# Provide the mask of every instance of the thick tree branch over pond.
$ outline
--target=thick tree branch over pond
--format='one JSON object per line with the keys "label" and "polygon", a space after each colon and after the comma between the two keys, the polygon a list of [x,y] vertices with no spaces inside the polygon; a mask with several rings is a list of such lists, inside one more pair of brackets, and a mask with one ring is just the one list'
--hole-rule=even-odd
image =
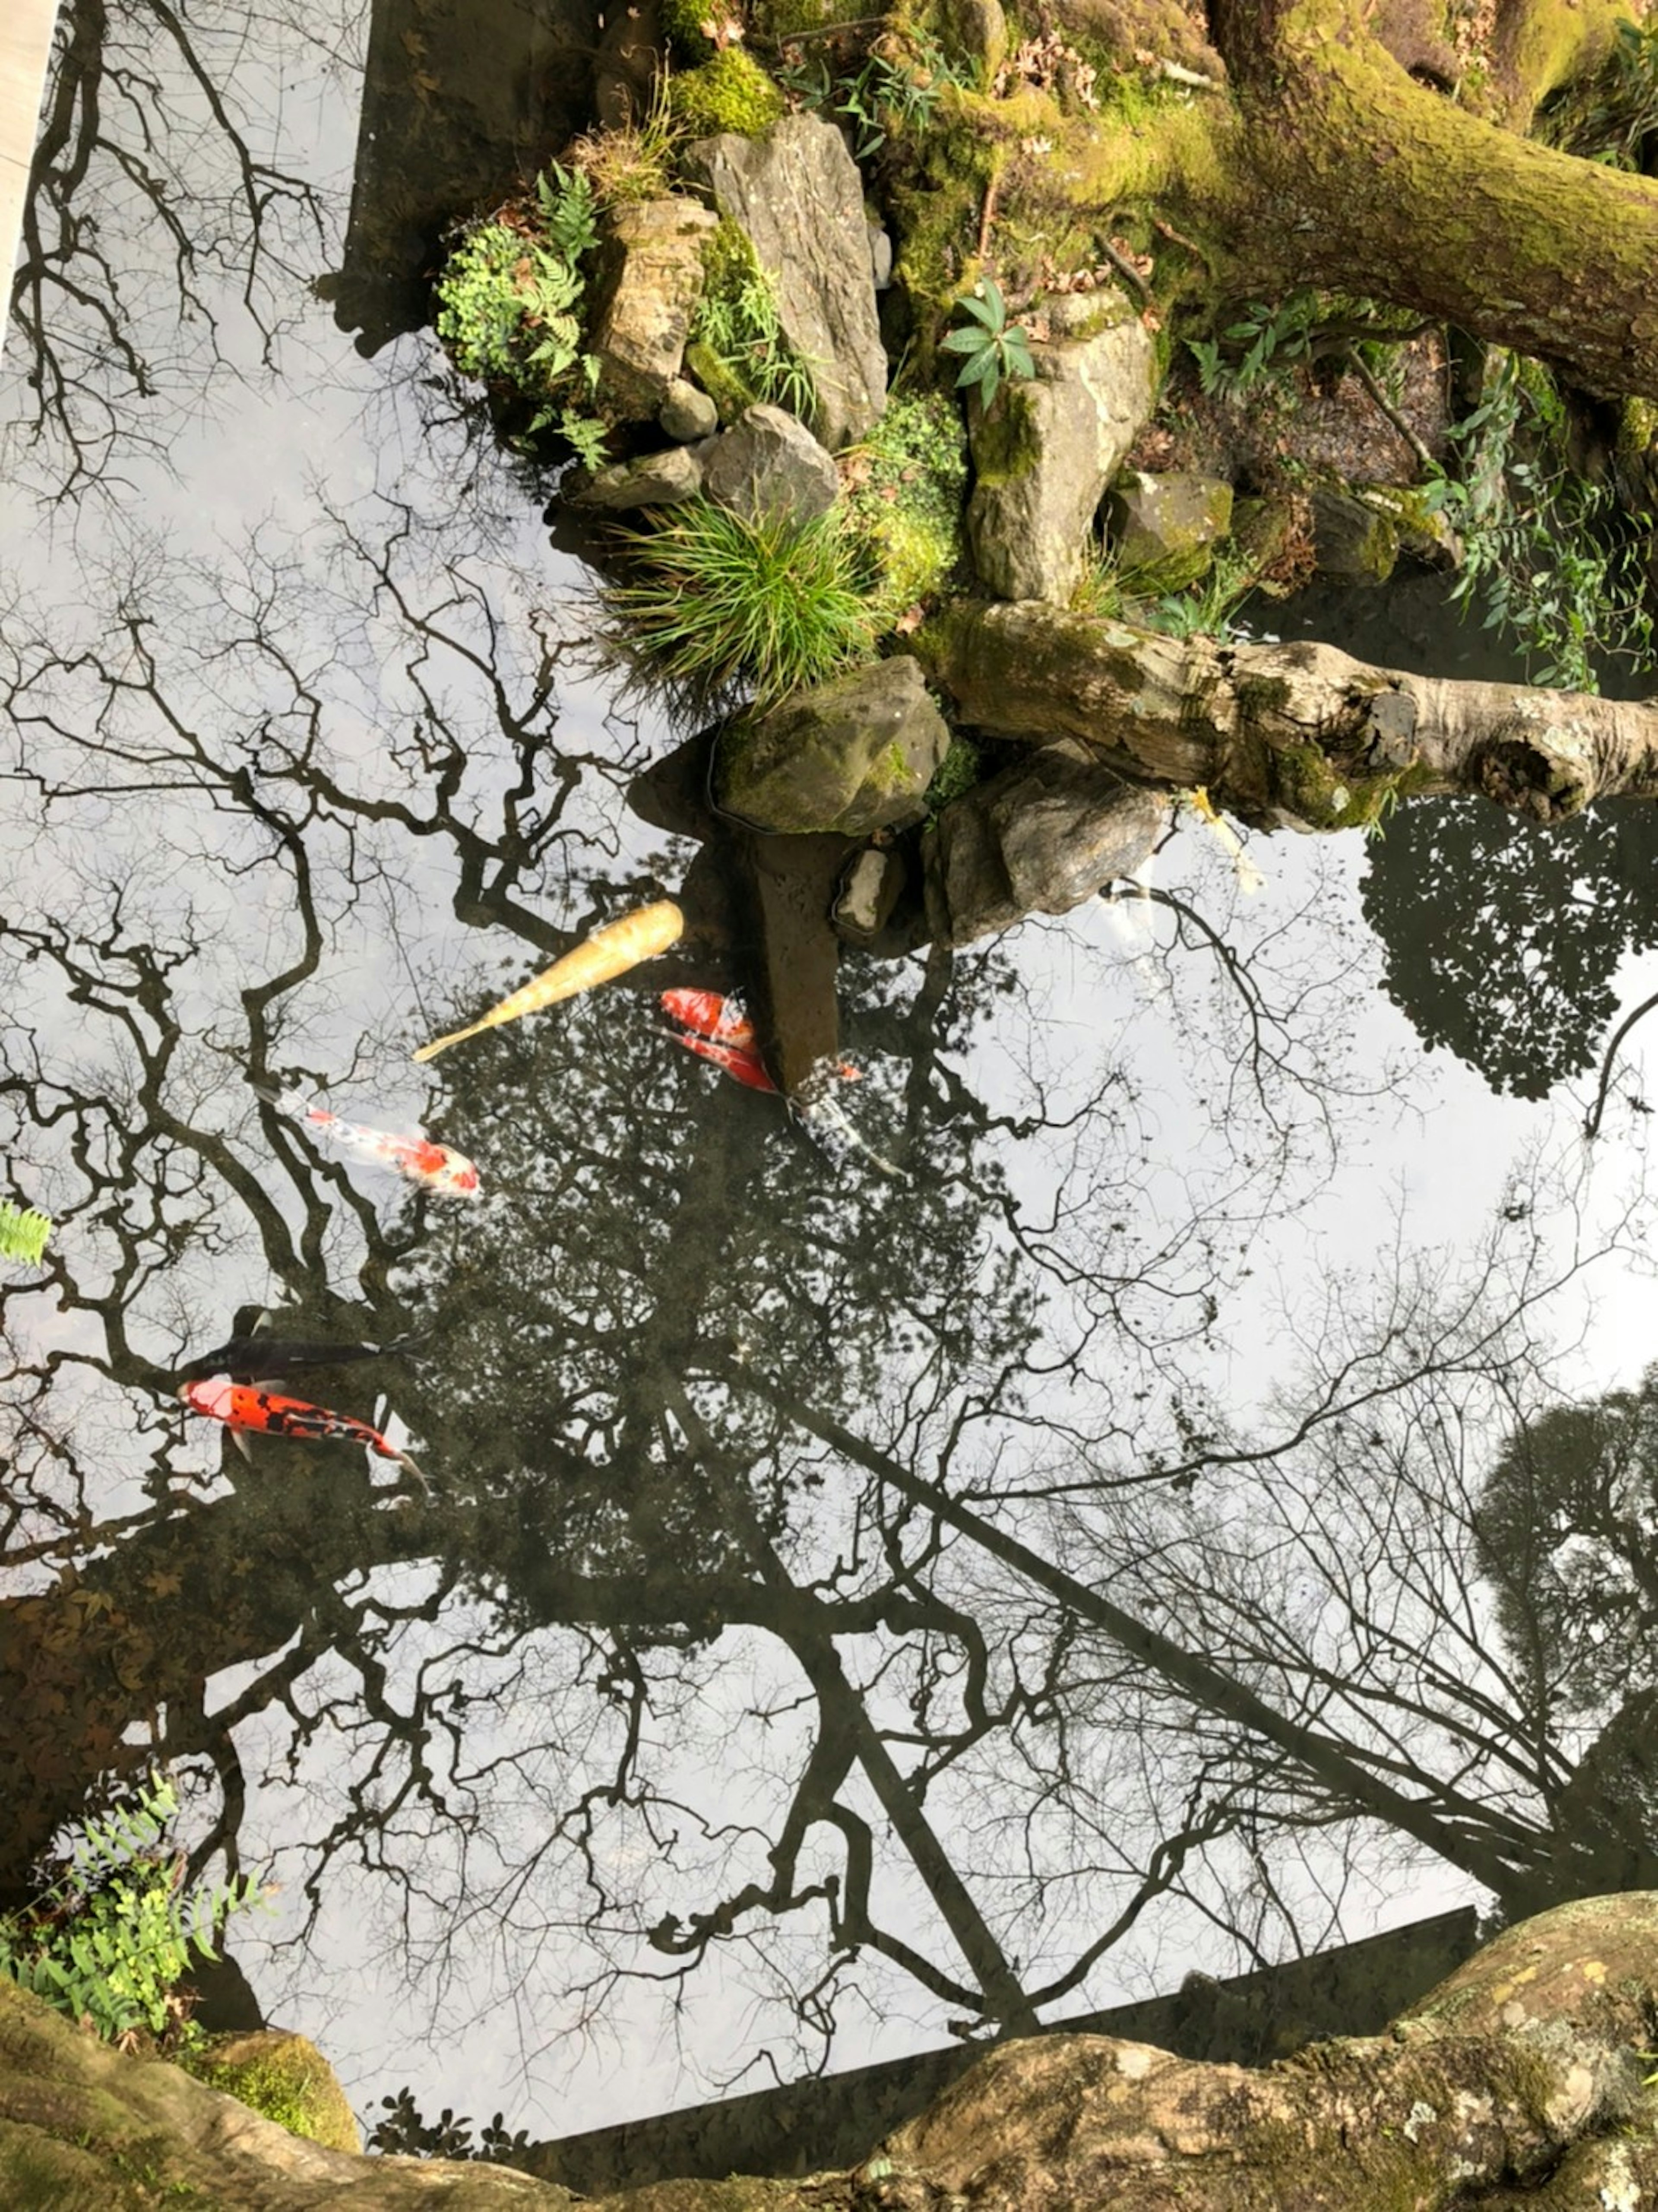
{"label": "thick tree branch over pond", "polygon": [[1561,820],[1601,797],[1658,795],[1658,708],[1512,684],[1450,682],[1370,667],[1324,644],[1224,643],[1201,635],[1181,640],[1035,602],[959,607],[938,630],[934,670],[969,721],[999,735],[1041,742],[1062,735],[1083,738],[1127,776],[1177,787],[1200,786],[1242,819],[1321,830],[1365,824],[1400,796],[1482,795],[1540,822]]}

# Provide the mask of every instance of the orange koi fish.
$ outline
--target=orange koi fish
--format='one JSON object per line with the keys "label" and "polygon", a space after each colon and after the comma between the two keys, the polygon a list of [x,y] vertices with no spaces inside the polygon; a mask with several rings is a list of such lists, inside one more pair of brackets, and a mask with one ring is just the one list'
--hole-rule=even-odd
{"label": "orange koi fish", "polygon": [[[755,1030],[737,1000],[710,991],[675,988],[660,994],[660,1003],[666,1012],[686,1028],[711,1042],[757,1058],[758,1048]],[[843,1061],[835,1069],[842,1080],[862,1080],[862,1071]],[[679,1042],[689,1044],[690,1040],[682,1037]]]}
{"label": "orange koi fish", "polygon": [[481,1195],[479,1172],[474,1164],[454,1150],[419,1135],[400,1135],[346,1121],[308,1100],[301,1091],[289,1090],[278,1094],[258,1092],[279,1110],[303,1124],[344,1155],[392,1170],[410,1182],[436,1195],[476,1198]]}
{"label": "orange koi fish", "polygon": [[369,1424],[298,1399],[272,1392],[258,1384],[239,1384],[222,1376],[184,1384],[177,1391],[178,1399],[191,1411],[220,1422],[228,1428],[244,1456],[247,1456],[246,1434],[258,1433],[295,1439],[350,1441],[368,1447],[377,1455],[402,1465],[425,1488],[425,1479],[413,1460]]}
{"label": "orange koi fish", "polygon": [[660,1003],[665,1012],[687,1029],[714,1042],[750,1054],[757,1049],[755,1030],[736,1000],[712,991],[675,988],[660,994]]}
{"label": "orange koi fish", "polygon": [[671,1031],[678,1043],[716,1066],[745,1086],[762,1092],[775,1092],[778,1087],[756,1052],[704,1036]]}

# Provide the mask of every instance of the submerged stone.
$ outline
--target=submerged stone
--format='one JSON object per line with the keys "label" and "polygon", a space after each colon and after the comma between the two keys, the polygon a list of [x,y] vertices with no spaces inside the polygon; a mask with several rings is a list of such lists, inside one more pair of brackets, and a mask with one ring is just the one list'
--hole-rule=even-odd
{"label": "submerged stone", "polygon": [[839,1057],[839,1021],[836,982],[840,946],[828,920],[834,888],[847,858],[847,841],[836,836],[786,836],[748,833],[736,841],[745,867],[753,918],[758,927],[759,950],[752,971],[756,994],[755,1013],[769,1068],[780,1087],[790,1097],[809,1091],[821,1066]]}
{"label": "submerged stone", "polygon": [[862,948],[872,945],[890,921],[904,884],[905,869],[902,857],[892,848],[869,846],[856,854],[844,872],[832,912],[833,927],[844,939]]}

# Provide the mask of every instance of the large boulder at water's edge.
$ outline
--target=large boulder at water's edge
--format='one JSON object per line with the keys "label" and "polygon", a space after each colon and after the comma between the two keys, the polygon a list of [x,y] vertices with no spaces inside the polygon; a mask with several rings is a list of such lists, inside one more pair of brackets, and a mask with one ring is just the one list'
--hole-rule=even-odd
{"label": "large boulder at water's edge", "polygon": [[717,225],[710,210],[689,199],[672,198],[617,205],[605,217],[588,347],[599,363],[599,392],[605,402],[629,420],[651,421],[679,374],[690,321],[703,286],[702,241]]}
{"label": "large boulder at water's edge", "polygon": [[922,845],[930,935],[941,945],[959,946],[1008,927],[1032,912],[1061,914],[1141,865],[1168,824],[1172,805],[1166,797],[1116,777],[1083,740],[1066,738],[1045,745],[944,807]]}
{"label": "large boulder at water's edge", "polygon": [[782,335],[813,372],[819,404],[811,428],[831,451],[863,436],[884,408],[887,365],[880,338],[862,181],[839,131],[813,114],[786,116],[758,140],[727,134],[695,143],[685,157],[686,173],[706,187],[720,215],[735,222],[748,237],[775,294]]}
{"label": "large boulder at water's edge", "polygon": [[[967,513],[974,563],[987,589],[999,599],[1067,604],[1081,576],[1092,520],[1108,485],[1151,413],[1156,397],[1155,349],[1151,337],[1123,303],[1120,319],[1089,336],[1031,343],[1035,378],[1003,382],[991,407],[980,415],[970,434],[976,484]],[[1049,327],[1063,332],[1073,306],[1099,315],[1099,295],[1055,301]]]}
{"label": "large boulder at water's edge", "polygon": [[914,659],[899,654],[788,698],[763,715],[735,724],[722,733],[716,755],[714,791],[720,810],[756,828],[783,833],[834,832],[852,837],[921,820],[924,794],[948,747],[949,732]]}

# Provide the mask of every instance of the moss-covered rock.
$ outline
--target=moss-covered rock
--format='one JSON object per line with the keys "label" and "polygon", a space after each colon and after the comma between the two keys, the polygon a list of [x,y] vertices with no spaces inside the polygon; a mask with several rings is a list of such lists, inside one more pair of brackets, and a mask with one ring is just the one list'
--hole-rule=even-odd
{"label": "moss-covered rock", "polygon": [[669,112],[674,123],[694,138],[727,133],[755,137],[768,130],[786,110],[782,92],[744,47],[728,46],[694,69],[672,75],[666,82]]}
{"label": "moss-covered rock", "polygon": [[1017,383],[1005,382],[973,428],[971,442],[976,480],[968,514],[968,532],[975,568],[987,589],[1000,599],[1067,604],[1080,579],[1090,544],[1091,522],[1105,489],[1151,411],[1154,397],[1152,339],[1137,318],[1130,317],[1084,340],[1032,345],[1035,376]]}
{"label": "moss-covered rock", "polygon": [[497,2212],[508,2205],[532,2212],[565,2212],[575,2201],[566,2189],[499,2167],[390,2158],[373,2160],[303,2138],[161,2059],[131,2057],[82,2033],[42,2002],[0,1976],[0,2203],[12,2212],[314,2212],[349,2203],[361,2212],[410,2212],[440,2203],[444,2212]]}
{"label": "moss-covered rock", "polygon": [[889,366],[880,338],[862,179],[838,131],[817,115],[786,115],[758,140],[728,131],[695,140],[683,155],[684,173],[749,241],[773,295],[778,331],[799,362],[808,364],[815,392],[811,428],[832,451],[865,434],[879,416],[884,402]]}
{"label": "moss-covered rock", "polygon": [[1109,507],[1109,534],[1123,590],[1140,597],[1154,597],[1186,589],[1204,576],[1212,563],[1215,547],[1230,532],[1233,501],[1231,485],[1222,479],[1184,471],[1156,476],[1144,471],[1127,471],[1113,489]]}
{"label": "moss-covered rock", "polygon": [[[1509,1929],[1424,1999],[1385,2036],[1334,2039],[1265,2069],[1183,2060],[1147,2045],[1096,2035],[1039,2034],[998,2045],[853,2169],[787,2179],[670,2180],[584,2201],[592,2212],[872,2212],[872,2207],[954,2203],[1016,2212],[1108,2204],[1116,2212],[1376,2212],[1383,2206],[1524,2205],[1534,2212],[1649,2203],[1658,2186],[1658,2098],[1646,2084],[1658,1990],[1658,1895],[1637,1893],[1576,1900]],[[301,2140],[162,2062],[128,2057],[82,2035],[40,2002],[0,1978],[0,2205],[22,2212],[343,2212],[570,2211],[577,2201],[561,2185],[495,2165],[357,2157]]]}
{"label": "moss-covered rock", "polygon": [[1401,548],[1399,522],[1347,491],[1323,487],[1314,493],[1311,501],[1317,573],[1332,580],[1359,585],[1383,583],[1391,576]]}
{"label": "moss-covered rock", "polygon": [[210,2087],[233,2097],[293,2134],[335,2149],[356,2153],[361,2148],[361,2133],[351,2107],[333,2070],[315,2045],[301,2035],[267,2029],[218,2039],[190,2059],[188,2070]]}
{"label": "moss-covered rock", "polygon": [[721,810],[760,830],[793,835],[827,832],[854,836],[920,821],[925,811],[925,793],[944,757],[950,734],[913,658],[900,654],[796,695],[762,716],[745,718],[722,732],[716,755],[714,790]]}
{"label": "moss-covered rock", "polygon": [[703,284],[702,241],[716,222],[712,212],[687,198],[618,205],[606,216],[588,345],[599,367],[599,392],[617,417],[651,421],[681,368],[690,324]]}

